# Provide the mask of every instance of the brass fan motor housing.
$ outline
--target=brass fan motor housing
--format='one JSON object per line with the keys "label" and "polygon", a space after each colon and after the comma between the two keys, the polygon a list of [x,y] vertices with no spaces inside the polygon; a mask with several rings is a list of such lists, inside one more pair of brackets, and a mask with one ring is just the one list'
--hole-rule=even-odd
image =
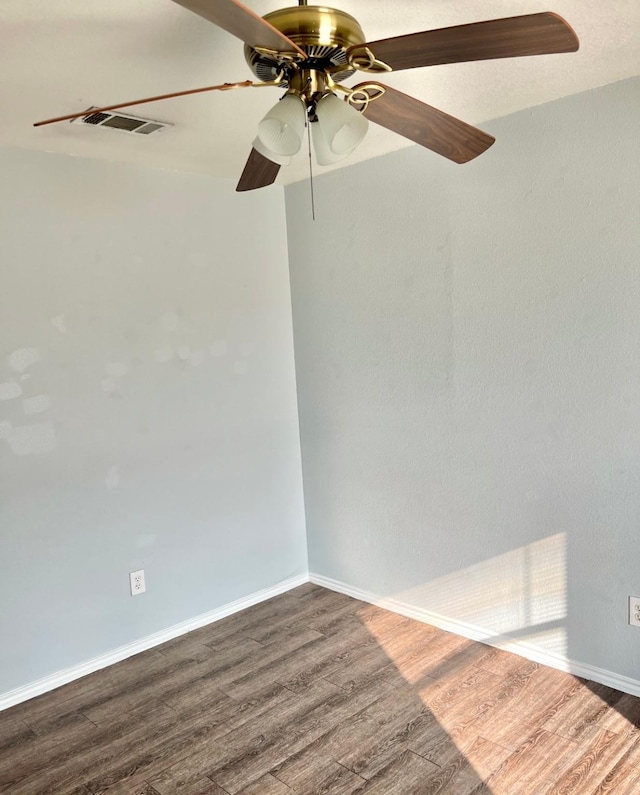
{"label": "brass fan motor housing", "polygon": [[[365,36],[357,20],[343,11],[323,6],[306,6],[285,7],[262,17],[297,45],[308,55],[309,60],[304,64],[300,64],[301,68],[311,68],[321,70],[331,70],[333,81],[341,82],[354,73],[354,69],[349,66],[346,51],[351,47],[365,42]],[[279,54],[263,51],[245,44],[245,57],[249,66],[256,77],[264,82],[272,81],[281,70],[283,59]]]}

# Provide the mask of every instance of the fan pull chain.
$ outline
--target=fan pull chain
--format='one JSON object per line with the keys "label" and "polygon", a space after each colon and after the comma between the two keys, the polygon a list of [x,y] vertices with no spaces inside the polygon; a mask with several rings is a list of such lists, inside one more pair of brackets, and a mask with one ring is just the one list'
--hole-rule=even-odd
{"label": "fan pull chain", "polygon": [[314,191],[313,178],[312,155],[311,141],[310,126],[310,121],[307,116],[306,122],[308,142],[309,165],[310,183],[311,200],[312,216],[312,220],[315,221],[316,219],[315,212]]}

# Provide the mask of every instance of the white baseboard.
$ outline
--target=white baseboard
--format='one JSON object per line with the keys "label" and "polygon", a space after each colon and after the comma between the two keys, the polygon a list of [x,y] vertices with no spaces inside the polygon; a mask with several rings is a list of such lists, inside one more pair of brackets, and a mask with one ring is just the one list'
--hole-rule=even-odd
{"label": "white baseboard", "polygon": [[311,572],[308,578],[312,583],[431,625],[469,639],[481,642],[519,655],[530,660],[613,688],[635,696],[640,696],[640,680],[634,679],[591,665],[575,661],[553,654],[525,641],[511,640],[507,642],[498,640],[499,635],[476,626],[429,611],[389,597],[381,597],[345,583]]}
{"label": "white baseboard", "polygon": [[159,645],[167,641],[207,625],[292,589],[309,581],[309,576],[305,573],[288,579],[268,588],[258,591],[208,612],[187,620],[91,659],[0,695],[0,711],[52,690],[77,679]]}
{"label": "white baseboard", "polygon": [[523,641],[495,642],[491,634],[481,628],[387,597],[381,597],[353,586],[315,573],[296,576],[200,615],[81,663],[0,695],[0,711],[47,692],[89,674],[199,628],[207,625],[292,589],[309,581],[326,588],[437,627],[455,634],[512,652],[532,661],[611,687],[634,696],[640,696],[640,681],[610,671],[555,655]]}

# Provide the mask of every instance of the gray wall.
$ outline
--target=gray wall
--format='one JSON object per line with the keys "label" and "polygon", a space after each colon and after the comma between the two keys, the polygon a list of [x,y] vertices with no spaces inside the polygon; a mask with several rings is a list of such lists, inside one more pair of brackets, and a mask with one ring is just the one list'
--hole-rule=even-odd
{"label": "gray wall", "polygon": [[311,223],[306,182],[287,187],[286,200],[310,571],[468,624],[494,635],[636,679],[640,676],[640,631],[627,625],[627,596],[640,593],[640,239],[640,79],[633,79],[483,124],[498,140],[488,153],[466,166],[457,166],[415,147],[315,179],[318,221]]}
{"label": "gray wall", "polygon": [[[0,150],[0,489],[0,693],[88,659],[306,571],[306,548],[294,371],[283,190],[277,187],[256,195],[236,195],[231,182],[46,154]],[[128,571],[146,569],[147,594],[133,598],[129,594]]]}

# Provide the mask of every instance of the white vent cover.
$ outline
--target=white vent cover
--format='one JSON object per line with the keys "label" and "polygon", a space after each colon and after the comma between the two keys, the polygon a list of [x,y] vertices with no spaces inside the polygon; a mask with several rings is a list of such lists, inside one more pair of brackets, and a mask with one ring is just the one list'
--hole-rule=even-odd
{"label": "white vent cover", "polygon": [[116,111],[104,111],[95,113],[91,107],[85,116],[79,117],[71,121],[72,124],[105,128],[136,135],[148,135],[159,132],[174,125],[163,122],[138,117]]}

